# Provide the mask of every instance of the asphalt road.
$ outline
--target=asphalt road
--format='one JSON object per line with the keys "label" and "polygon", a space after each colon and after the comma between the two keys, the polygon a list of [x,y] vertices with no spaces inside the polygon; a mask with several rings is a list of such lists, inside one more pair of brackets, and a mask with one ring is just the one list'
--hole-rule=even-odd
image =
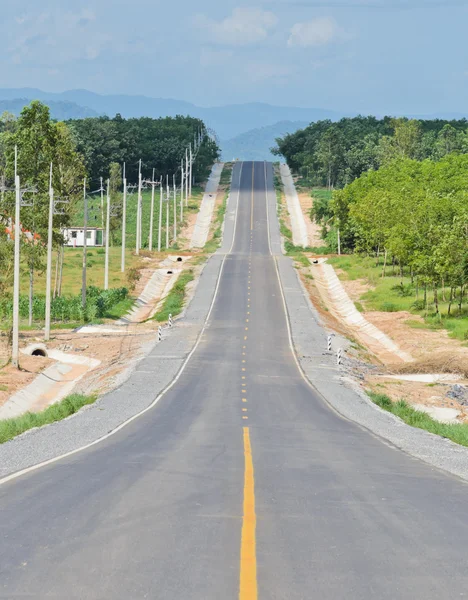
{"label": "asphalt road", "polygon": [[466,484],[404,454],[333,412],[302,378],[290,348],[285,312],[274,259],[269,250],[265,188],[272,185],[271,165],[244,162],[240,181],[241,189],[234,246],[226,260],[213,312],[202,340],[179,380],[151,411],[99,445],[6,484],[0,487],[0,598],[228,600],[283,599],[300,600],[451,599],[467,596],[468,505]]}

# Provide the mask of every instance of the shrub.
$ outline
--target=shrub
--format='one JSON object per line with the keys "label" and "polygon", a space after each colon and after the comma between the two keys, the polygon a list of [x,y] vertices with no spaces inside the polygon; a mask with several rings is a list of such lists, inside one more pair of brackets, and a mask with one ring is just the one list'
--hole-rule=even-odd
{"label": "shrub", "polygon": [[383,302],[381,306],[381,311],[386,312],[398,312],[399,308],[394,303],[388,302]]}

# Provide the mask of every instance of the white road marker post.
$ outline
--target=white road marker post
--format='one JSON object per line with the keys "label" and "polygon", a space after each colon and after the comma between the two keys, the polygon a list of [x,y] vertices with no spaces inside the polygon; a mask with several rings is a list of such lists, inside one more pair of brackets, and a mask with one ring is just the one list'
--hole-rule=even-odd
{"label": "white road marker post", "polygon": [[50,340],[50,323],[51,301],[51,285],[52,263],[52,249],[53,227],[54,201],[54,193],[52,185],[52,162],[50,168],[49,195],[48,233],[47,250],[46,284],[46,294],[45,317],[45,330],[44,339],[46,342]]}
{"label": "white road marker post", "polygon": [[340,366],[342,363],[342,350],[340,347],[337,351],[337,364]]}
{"label": "white road marker post", "polygon": [[13,321],[12,344],[12,363],[14,367],[19,368],[19,302],[20,280],[20,238],[21,234],[20,215],[21,196],[20,183],[20,178],[17,172],[17,146],[15,146],[15,191],[16,195],[15,212],[14,247],[14,273],[13,308]]}
{"label": "white road marker post", "polygon": [[332,336],[328,336],[327,341],[327,349],[329,353],[332,349]]}
{"label": "white road marker post", "polygon": [[108,179],[107,184],[107,196],[106,219],[106,228],[105,251],[105,266],[104,289],[108,290],[109,286],[109,250],[110,216],[110,182]]}
{"label": "white road marker post", "polygon": [[122,243],[121,266],[121,272],[124,273],[125,271],[125,263],[126,241],[126,218],[127,196],[127,188],[126,169],[126,165],[124,162],[123,169],[123,204],[122,227]]}
{"label": "white road marker post", "polygon": [[161,342],[162,340],[162,328],[160,325],[158,328],[158,341]]}
{"label": "white road marker post", "polygon": [[172,314],[169,314],[168,323],[169,323],[169,327],[172,328],[173,326],[173,319]]}
{"label": "white road marker post", "polygon": [[153,247],[153,228],[154,212],[155,190],[155,180],[154,182],[155,174],[155,170],[153,167],[152,178],[152,193],[151,198],[150,221],[149,244],[149,250],[152,251]]}

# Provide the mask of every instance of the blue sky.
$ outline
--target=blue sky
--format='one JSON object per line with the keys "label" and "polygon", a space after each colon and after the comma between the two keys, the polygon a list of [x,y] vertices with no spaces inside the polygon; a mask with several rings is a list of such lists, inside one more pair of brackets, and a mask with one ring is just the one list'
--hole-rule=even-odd
{"label": "blue sky", "polygon": [[3,7],[0,25],[0,55],[1,87],[37,87],[50,92],[82,87],[101,93],[134,93],[182,99],[206,106],[251,101],[259,101],[283,105],[318,107],[354,112],[423,114],[449,112],[468,112],[468,0],[259,0],[255,3],[226,0],[165,0],[95,0],[91,2],[60,0],[18,0]]}

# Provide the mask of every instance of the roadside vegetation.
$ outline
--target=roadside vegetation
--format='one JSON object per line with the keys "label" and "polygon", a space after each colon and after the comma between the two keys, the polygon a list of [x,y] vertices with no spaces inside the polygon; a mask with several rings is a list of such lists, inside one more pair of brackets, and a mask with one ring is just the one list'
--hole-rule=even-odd
{"label": "roadside vegetation", "polygon": [[322,227],[322,236],[330,253],[349,255],[329,261],[345,270],[349,278],[362,278],[375,288],[362,297],[364,308],[388,311],[407,310],[424,318],[425,322],[416,321],[410,325],[447,329],[453,338],[468,340],[468,311],[466,294],[468,283],[468,200],[465,174],[468,169],[468,121],[422,121],[386,118],[382,120],[360,117],[354,119],[344,119],[338,123],[324,122],[316,123],[301,131],[278,140],[278,149],[287,157],[289,165],[303,175],[302,185],[311,185],[314,199],[311,218]]}
{"label": "roadside vegetation", "polygon": [[393,414],[401,419],[410,426],[425,430],[436,435],[449,439],[454,442],[464,446],[468,446],[468,423],[452,424],[447,424],[434,420],[429,414],[416,410],[403,400],[394,403],[389,397],[383,394],[378,394],[371,392],[367,392],[372,401],[381,408]]}
{"label": "roadside vegetation", "polygon": [[[15,146],[18,150],[17,167],[24,193],[21,214],[21,323],[21,329],[41,326],[44,309],[46,248],[48,221],[50,165],[53,164],[52,185],[57,203],[53,223],[53,263],[52,286],[53,295],[52,318],[55,325],[65,322],[75,323],[104,318],[118,318],[131,306],[130,296],[111,303],[104,302],[101,294],[97,307],[92,296],[85,312],[79,309],[79,296],[81,288],[82,250],[65,247],[61,229],[74,225],[83,226],[83,182],[86,177],[88,197],[88,226],[103,228],[107,190],[101,195],[101,177],[105,188],[109,178],[112,209],[110,223],[109,288],[118,291],[125,287],[131,293],[135,286],[142,259],[133,255],[136,235],[138,167],[141,158],[143,179],[159,181],[162,176],[164,188],[167,174],[172,194],[173,175],[180,186],[180,166],[188,146],[205,127],[201,120],[189,117],[123,119],[119,114],[114,118],[103,117],[57,122],[50,118],[49,107],[34,100],[18,118],[6,112],[0,118],[0,224],[2,228],[0,236],[0,330],[11,327],[11,299],[13,280],[13,238]],[[193,170],[194,180],[202,182],[220,153],[216,142],[206,134],[198,150]],[[104,286],[104,248],[87,247],[87,283],[91,288]],[[132,186],[127,198],[127,252],[125,273],[120,273],[120,258],[122,239],[122,193],[123,163],[128,184]],[[145,183],[142,206],[142,249],[148,248],[150,221],[151,184]],[[197,210],[203,189],[195,186],[188,206],[184,206],[184,223],[180,223],[180,194],[176,199],[178,227],[186,223],[188,214]],[[158,248],[159,189],[155,188],[153,250]],[[178,250],[180,242],[173,242],[174,202],[171,194],[169,217],[169,241],[171,251]],[[163,205],[161,250],[166,251],[167,211]],[[105,311],[98,308],[105,303]]]}
{"label": "roadside vegetation", "polygon": [[221,174],[220,183],[221,189],[224,189],[224,194],[222,203],[215,207],[214,218],[211,227],[212,235],[203,248],[203,252],[207,254],[211,254],[217,250],[221,244],[223,224],[227,207],[227,202],[230,192],[230,186],[232,177],[233,163],[225,163],[223,170]]}
{"label": "roadside vegetation", "polygon": [[46,409],[40,412],[34,413],[29,412],[17,417],[0,421],[0,444],[6,442],[23,433],[34,428],[50,424],[64,419],[74,414],[85,406],[93,404],[97,398],[96,396],[87,396],[76,394],[72,394],[61,401],[52,405]]}
{"label": "roadside vegetation", "polygon": [[156,313],[155,318],[157,322],[164,322],[168,321],[170,313],[174,317],[178,315],[182,312],[186,298],[186,288],[189,283],[194,280],[194,273],[193,269],[189,269],[182,272],[179,276],[175,284],[164,301],[163,305],[160,311]]}

